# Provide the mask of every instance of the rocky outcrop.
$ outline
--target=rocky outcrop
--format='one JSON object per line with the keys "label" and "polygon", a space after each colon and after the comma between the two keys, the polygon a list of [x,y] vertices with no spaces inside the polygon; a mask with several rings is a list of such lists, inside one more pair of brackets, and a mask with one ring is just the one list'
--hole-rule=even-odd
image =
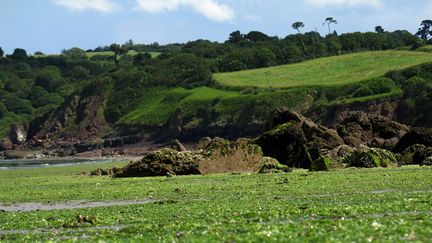
{"label": "rocky outcrop", "polygon": [[142,160],[132,163],[123,168],[118,172],[114,174],[114,177],[135,177],[158,176],[184,175],[199,174],[225,173],[232,172],[257,172],[261,169],[263,161],[263,156],[261,150],[258,146],[251,143],[247,140],[241,139],[235,142],[226,140],[219,138],[214,138],[204,149],[189,151],[184,151],[180,152],[172,149],[164,149],[145,155]]}
{"label": "rocky outcrop", "polygon": [[265,133],[255,141],[262,149],[265,155],[275,158],[281,163],[292,167],[305,168],[310,169],[313,161],[319,159],[323,151],[328,151],[344,144],[343,139],[338,135],[336,131],[317,124],[295,112],[284,108],[276,110],[274,117],[270,123],[270,127],[277,126]]}
{"label": "rocky outcrop", "polygon": [[59,141],[63,141],[72,143],[76,143],[84,140],[92,140],[100,138],[105,134],[108,128],[108,124],[104,117],[104,113],[105,100],[103,96],[96,95],[91,95],[87,96],[83,94],[69,97],[59,108],[49,113],[38,119],[33,120],[30,125],[30,137],[36,139],[41,139],[47,143],[51,143]]}
{"label": "rocky outcrop", "polygon": [[394,147],[401,137],[405,135],[409,131],[409,127],[405,125],[392,121],[385,117],[378,115],[367,114],[362,111],[354,111],[346,114],[343,120],[337,126],[338,133],[343,139],[346,144],[353,147],[358,148],[362,146],[375,147],[390,150]]}
{"label": "rocky outcrop", "polygon": [[432,147],[432,128],[412,128],[409,132],[404,135],[396,145],[393,150],[398,153],[401,153],[409,147],[416,144],[423,145],[427,147]]}
{"label": "rocky outcrop", "polygon": [[24,125],[15,124],[11,126],[9,134],[9,138],[12,142],[13,144],[22,145],[27,141],[27,127]]}
{"label": "rocky outcrop", "polygon": [[423,166],[432,166],[432,156],[428,158],[423,161],[420,165]]}
{"label": "rocky outcrop", "polygon": [[344,163],[351,167],[361,167],[365,168],[384,167],[392,167],[397,166],[400,159],[397,155],[389,151],[377,148],[372,148],[364,150],[358,150],[354,151],[351,155],[344,158]]}

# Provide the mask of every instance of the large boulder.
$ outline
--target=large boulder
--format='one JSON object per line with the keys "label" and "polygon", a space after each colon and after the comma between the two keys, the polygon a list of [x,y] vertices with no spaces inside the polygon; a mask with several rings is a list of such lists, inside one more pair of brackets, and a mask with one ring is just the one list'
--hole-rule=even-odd
{"label": "large boulder", "polygon": [[373,114],[367,114],[362,111],[353,111],[347,113],[342,121],[337,126],[338,133],[343,139],[346,144],[353,147],[359,148],[363,146],[383,148],[384,149],[391,150],[399,140],[403,136],[409,131],[409,127],[405,125],[392,121],[385,117]]}
{"label": "large boulder", "polygon": [[432,128],[412,128],[409,132],[404,135],[395,146],[394,148],[394,152],[401,153],[409,147],[413,145],[418,144],[423,145],[427,147],[432,147]]}
{"label": "large boulder", "polygon": [[257,145],[253,144],[248,140],[242,139],[235,141],[230,141],[219,138],[213,138],[203,149],[188,151],[179,151],[171,149],[164,149],[145,155],[143,159],[137,162],[132,163],[123,168],[118,172],[114,174],[114,177],[139,177],[154,176],[177,175],[206,174],[237,172],[258,172],[262,166],[263,160],[262,150]]}
{"label": "large boulder", "polygon": [[387,150],[376,148],[372,148],[368,149],[362,150],[357,150],[353,152],[350,156],[347,156],[344,160],[345,163],[352,167],[362,167],[366,168],[383,167],[392,167],[397,166],[400,159],[399,156]]}
{"label": "large boulder", "polygon": [[278,109],[272,122],[269,122],[270,126],[276,125],[273,129],[265,133],[255,141],[262,149],[265,155],[275,158],[281,163],[292,167],[305,168],[310,169],[313,161],[319,159],[323,151],[331,150],[339,146],[344,144],[343,139],[338,135],[336,131],[317,124],[295,112],[285,109]]}
{"label": "large boulder", "polygon": [[400,164],[402,165],[406,165],[419,164],[419,162],[417,160],[415,163],[414,159],[414,155],[417,154],[416,157],[418,157],[418,154],[422,154],[427,148],[426,146],[418,144],[415,144],[405,149],[401,154],[401,159]]}
{"label": "large boulder", "polygon": [[419,165],[424,164],[424,160],[425,161],[430,157],[432,157],[432,148],[430,147],[425,147],[424,149],[420,149],[418,150],[414,153],[412,158],[413,164],[415,164]]}
{"label": "large boulder", "polygon": [[5,138],[0,140],[0,151],[8,150],[12,150],[13,149],[13,145],[12,141],[9,138]]}
{"label": "large boulder", "polygon": [[203,159],[202,155],[196,153],[188,152],[179,152],[175,150],[171,149],[162,149],[162,150],[150,153],[145,155],[143,159],[139,161],[128,165],[114,175],[114,177],[143,177],[154,176],[177,175],[200,174],[197,162]]}
{"label": "large boulder", "polygon": [[26,142],[27,138],[27,128],[23,125],[13,124],[10,129],[9,136],[10,140],[15,144],[19,145],[23,145]]}
{"label": "large boulder", "polygon": [[432,156],[424,160],[421,164],[421,166],[432,166]]}
{"label": "large boulder", "polygon": [[260,174],[266,174],[283,173],[290,172],[293,170],[292,169],[285,165],[280,164],[276,159],[269,157],[264,157],[261,161],[261,167],[258,172]]}

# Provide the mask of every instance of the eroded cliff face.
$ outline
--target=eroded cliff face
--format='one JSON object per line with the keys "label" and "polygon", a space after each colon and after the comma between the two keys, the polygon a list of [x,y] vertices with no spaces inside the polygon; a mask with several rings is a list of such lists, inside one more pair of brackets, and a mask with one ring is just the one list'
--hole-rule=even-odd
{"label": "eroded cliff face", "polygon": [[92,95],[85,97],[78,95],[76,95],[69,98],[61,107],[46,114],[42,117],[33,121],[30,126],[29,135],[33,140],[37,139],[41,139],[48,142],[57,141],[77,142],[87,140],[91,140],[102,137],[107,131],[109,127],[103,113],[104,111],[105,101],[104,97],[96,95]]}
{"label": "eroded cliff face", "polygon": [[[270,129],[268,123],[274,109],[257,104],[229,114],[223,114],[210,110],[200,110],[195,114],[186,116],[178,109],[165,124],[160,127],[146,128],[137,127],[119,128],[114,134],[118,136],[139,135],[143,137],[149,137],[157,141],[164,141],[177,138],[183,141],[196,141],[205,136],[214,137],[218,136],[233,139],[241,137],[255,137]],[[42,139],[46,141],[59,141],[76,142],[93,140],[104,137],[111,131],[110,126],[104,116],[105,99],[100,96],[92,96],[84,97],[77,95],[72,97],[61,107],[32,122],[28,136],[33,139]],[[377,117],[381,117],[396,121],[414,120],[400,114],[400,98],[377,100],[366,102],[328,107],[313,107],[313,96],[307,103],[289,108],[305,115],[318,123],[335,129],[344,121],[351,116],[353,111],[359,111]],[[415,119],[416,123],[406,124],[413,125],[419,124],[426,127],[432,126],[428,121],[432,115],[426,114],[420,119]]]}

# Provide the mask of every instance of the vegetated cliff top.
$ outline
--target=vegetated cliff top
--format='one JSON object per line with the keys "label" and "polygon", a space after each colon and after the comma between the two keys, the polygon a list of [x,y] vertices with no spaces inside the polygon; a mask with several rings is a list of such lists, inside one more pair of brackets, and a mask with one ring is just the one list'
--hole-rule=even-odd
{"label": "vegetated cliff top", "polygon": [[218,73],[214,75],[215,79],[221,84],[229,86],[241,86],[262,87],[266,88],[271,87],[280,88],[304,86],[323,86],[348,84],[357,82],[368,79],[380,77],[390,71],[403,69],[412,66],[427,62],[432,62],[432,54],[425,52],[399,51],[378,51],[374,52],[366,52],[336,56],[316,59],[294,64],[226,73]]}

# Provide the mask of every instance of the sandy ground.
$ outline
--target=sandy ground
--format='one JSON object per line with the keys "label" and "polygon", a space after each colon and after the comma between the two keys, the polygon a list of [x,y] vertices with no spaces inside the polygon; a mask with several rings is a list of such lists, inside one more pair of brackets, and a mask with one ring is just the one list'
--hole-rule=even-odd
{"label": "sandy ground", "polygon": [[116,206],[139,205],[156,202],[159,200],[151,199],[144,199],[146,200],[134,201],[119,201],[97,202],[75,201],[69,201],[62,203],[49,203],[45,204],[41,203],[24,203],[4,204],[0,204],[0,211],[11,212],[18,212],[41,211],[59,210],[70,209],[77,209],[92,208],[101,207]]}

